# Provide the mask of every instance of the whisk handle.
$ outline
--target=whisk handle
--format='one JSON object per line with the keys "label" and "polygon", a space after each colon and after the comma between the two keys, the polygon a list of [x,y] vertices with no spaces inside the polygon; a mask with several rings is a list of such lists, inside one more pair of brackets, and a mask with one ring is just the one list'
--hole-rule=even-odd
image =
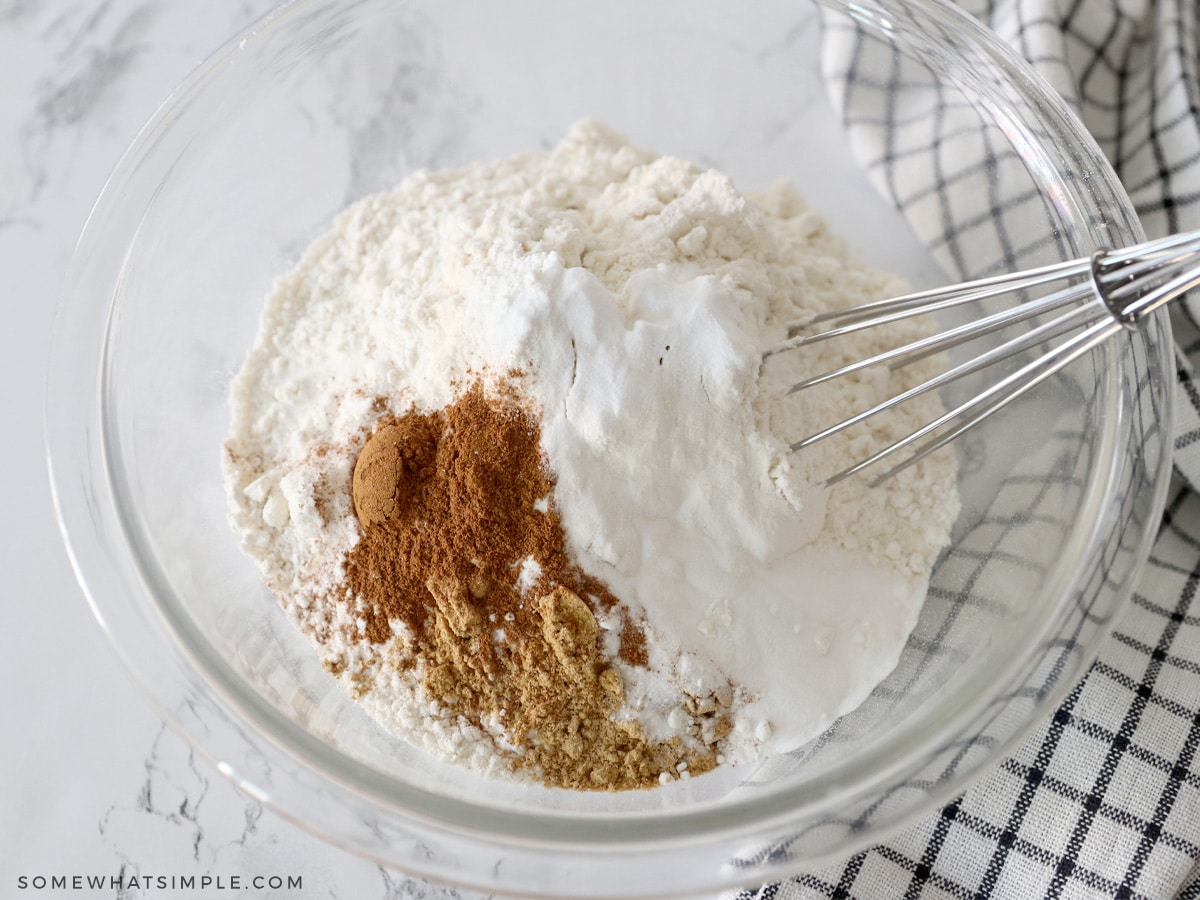
{"label": "whisk handle", "polygon": [[1104,249],[1096,251],[1090,259],[1092,285],[1095,292],[1115,319],[1124,325],[1135,326],[1149,314],[1200,286],[1200,232],[1191,232],[1141,244],[1119,251]]}

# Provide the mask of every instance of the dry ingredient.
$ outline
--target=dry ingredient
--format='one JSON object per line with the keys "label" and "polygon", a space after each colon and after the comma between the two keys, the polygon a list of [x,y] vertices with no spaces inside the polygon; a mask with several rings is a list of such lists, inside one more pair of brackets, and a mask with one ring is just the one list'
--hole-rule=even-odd
{"label": "dry ingredient", "polygon": [[[601,655],[593,603],[610,612],[619,603],[601,583],[570,562],[558,513],[540,503],[554,488],[540,449],[537,422],[510,397],[489,397],[478,382],[446,409],[430,413],[413,412],[379,423],[358,457],[353,476],[353,501],[364,535],[348,558],[349,589],[370,602],[366,639],[386,641],[393,619],[403,623],[413,637],[412,666],[421,661],[420,678],[425,692],[471,718],[494,720],[515,746],[529,748],[514,761],[548,784],[559,787],[624,789],[653,786],[663,771],[681,765],[697,775],[716,765],[712,749],[687,752],[678,740],[649,742],[635,719],[615,719],[624,698],[621,678]],[[644,634],[629,620],[621,630],[618,658],[631,665],[645,664]],[[527,565],[538,573],[523,585],[520,571]]]}
{"label": "dry ingredient", "polygon": [[820,477],[937,412],[933,397],[794,456],[786,442],[925,377],[933,360],[892,373],[872,371],[788,398],[785,387],[800,377],[875,351],[888,336],[873,332],[812,351],[760,358],[790,324],[822,311],[899,291],[896,281],[860,265],[786,184],[749,199],[722,174],[634,148],[602,125],[583,122],[553,152],[410,176],[390,193],[367,198],[346,211],[272,290],[254,348],[234,385],[225,470],[232,518],[272,590],[352,695],[385,726],[426,750],[481,771],[572,788],[645,787],[801,744],[860,702],[894,664],[920,609],[931,567],[956,513],[953,462],[937,454],[873,491],[859,478],[823,490]]}

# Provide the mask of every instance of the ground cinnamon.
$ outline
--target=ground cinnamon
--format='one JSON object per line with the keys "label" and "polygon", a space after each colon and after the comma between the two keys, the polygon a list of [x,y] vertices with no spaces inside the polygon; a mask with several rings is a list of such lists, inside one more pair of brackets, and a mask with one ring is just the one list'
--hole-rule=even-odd
{"label": "ground cinnamon", "polygon": [[[360,454],[353,475],[353,501],[364,535],[347,560],[347,586],[368,608],[366,638],[380,644],[392,635],[390,620],[402,621],[412,638],[411,665],[418,665],[426,693],[517,748],[513,761],[549,785],[579,789],[622,789],[654,786],[664,772],[703,772],[717,763],[706,742],[648,741],[636,720],[615,718],[624,698],[620,676],[605,657],[597,613],[612,611],[618,602],[604,584],[571,563],[553,496],[553,481],[541,454],[538,424],[512,393],[476,384],[445,410],[381,419]],[[637,624],[625,615],[620,635],[620,658],[633,665],[645,665],[645,638]],[[717,734],[727,732],[727,723],[717,722]]]}

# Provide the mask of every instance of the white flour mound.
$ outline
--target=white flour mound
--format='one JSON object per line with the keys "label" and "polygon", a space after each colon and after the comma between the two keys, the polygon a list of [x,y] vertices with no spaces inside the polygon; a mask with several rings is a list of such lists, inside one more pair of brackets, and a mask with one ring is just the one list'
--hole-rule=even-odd
{"label": "white flour mound", "polygon": [[855,706],[893,668],[922,604],[931,567],[957,512],[953,459],[940,453],[874,489],[856,477],[825,490],[822,479],[939,413],[935,397],[793,455],[787,443],[926,378],[933,363],[865,373],[787,397],[785,388],[799,378],[878,351],[887,335],[867,333],[762,360],[762,350],[780,342],[788,326],[820,312],[900,292],[904,285],[859,265],[787,184],[750,199],[720,173],[630,147],[601,124],[575,126],[553,152],[412,175],[388,194],[368,197],[347,210],[272,289],[254,348],[234,384],[225,474],[233,520],[273,591],[355,697],[383,724],[419,746],[484,772],[509,773],[505,735],[459,719],[424,696],[415,675],[398,676],[388,657],[405,653],[402,629],[384,646],[365,643],[357,598],[340,596],[344,558],[361,534],[349,500],[352,465],[376,418],[445,407],[479,375],[524,371],[520,386],[537,414],[569,547],[585,571],[602,579],[645,624],[651,657],[647,670],[617,664],[626,686],[626,716],[636,716],[651,740],[688,732],[685,698],[734,688],[733,729],[722,748],[728,762],[798,746]]}

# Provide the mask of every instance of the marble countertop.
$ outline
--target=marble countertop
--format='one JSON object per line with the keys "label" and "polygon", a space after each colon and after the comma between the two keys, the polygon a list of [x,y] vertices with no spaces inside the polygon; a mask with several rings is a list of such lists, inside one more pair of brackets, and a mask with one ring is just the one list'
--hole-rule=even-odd
{"label": "marble countertop", "polygon": [[[42,438],[42,388],[57,296],[75,241],[107,176],[141,127],[175,86],[215,48],[276,6],[276,0],[0,0],[0,345],[0,411],[8,425],[0,452],[0,603],[4,603],[8,648],[0,657],[0,716],[0,899],[43,897],[176,897],[472,898],[480,895],[440,887],[373,864],[311,835],[237,789],[161,722],[109,647],[77,584],[55,523]],[[823,140],[825,166],[805,189],[814,208],[858,215],[864,196],[849,194],[842,177],[849,168],[866,184],[850,154],[829,151],[845,139],[802,92],[778,78],[789,91],[786,121],[770,120],[778,133],[803,134],[805,148]],[[773,55],[799,59],[798,39],[813,36],[814,19],[780,6],[797,24],[744,45],[723,31],[701,36],[762,62]],[[871,261],[895,271],[926,253],[885,215],[864,222],[855,237],[885,255]],[[208,877],[209,888],[167,890],[114,888],[110,878]],[[941,837],[911,855],[912,871],[930,871],[923,853],[940,848]],[[715,65],[707,70],[709,92],[719,92],[723,74]],[[779,156],[799,157],[768,135],[763,141]],[[986,814],[981,827],[957,845],[991,833]],[[733,116],[719,120],[730,132],[745,126]],[[1154,679],[1134,684],[1140,704]],[[501,95],[513,88],[502,79],[488,87]],[[401,118],[389,106],[382,117],[393,124]],[[1129,871],[1118,855],[1108,854],[1117,870]],[[67,890],[51,887],[52,878],[67,879]],[[1181,801],[1179,819],[1195,821]],[[555,49],[567,56],[572,49],[561,40]],[[1121,825],[1124,806],[1110,817]],[[347,158],[361,160],[356,146]]]}
{"label": "marble countertop", "polygon": [[[243,895],[344,898],[437,898],[475,896],[426,884],[372,864],[314,838],[236,790],[159,721],[110,651],[77,586],[57,530],[46,475],[41,434],[41,382],[57,291],[76,238],[105,178],[138,129],[177,82],[212,49],[274,5],[273,0],[210,0],[169,4],[143,0],[0,0],[0,317],[0,407],[8,424],[0,455],[0,483],[6,506],[0,516],[0,593],[8,626],[8,650],[0,656],[3,739],[0,745],[0,897],[51,896],[59,892],[36,889],[38,876],[158,874],[302,877],[302,890],[253,890]],[[116,891],[69,890],[68,896],[159,897],[154,891]],[[208,892],[180,890],[169,896],[205,896]]]}
{"label": "marble countertop", "polygon": [[[158,719],[109,648],[77,585],[57,530],[44,461],[41,390],[56,298],[72,247],[110,170],[156,107],[192,68],[216,47],[273,7],[277,0],[0,0],[0,277],[0,370],[6,438],[0,446],[0,491],[7,504],[0,516],[0,592],[10,630],[8,651],[0,656],[4,733],[0,757],[0,897],[53,896],[37,882],[55,876],[188,875],[246,879],[301,876],[302,889],[252,889],[243,896],[358,898],[438,898],[479,896],[434,886],[370,863],[308,834],[234,788]],[[115,891],[108,887],[68,891],[67,896],[160,897],[154,890]],[[829,178],[813,206],[846,200],[836,178]],[[888,252],[907,259],[912,249],[892,239]],[[171,897],[210,896],[206,891],[172,890]]]}

